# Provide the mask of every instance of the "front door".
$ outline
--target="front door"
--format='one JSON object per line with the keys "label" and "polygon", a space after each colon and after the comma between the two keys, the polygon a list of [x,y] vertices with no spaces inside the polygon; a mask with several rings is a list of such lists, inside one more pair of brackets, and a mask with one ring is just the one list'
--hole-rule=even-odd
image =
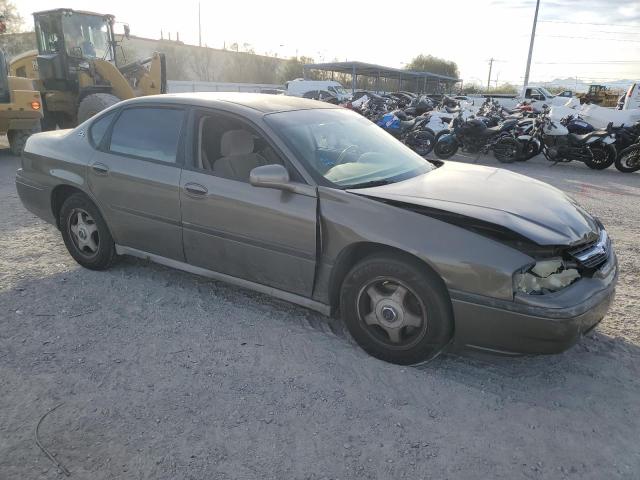
{"label": "front door", "polygon": [[106,118],[101,126],[100,119],[91,126],[89,134],[98,147],[88,167],[88,180],[90,189],[98,201],[118,244],[177,260],[184,260],[182,241],[179,192],[183,144],[181,145],[182,130],[186,119],[186,110],[179,108],[156,106],[125,108],[120,112],[111,127],[103,126],[109,123]]}
{"label": "front door", "polygon": [[276,151],[267,139],[250,126],[237,118],[214,112],[198,112],[194,121],[195,139],[193,166],[183,169],[180,185],[184,245],[187,262],[204,268],[297,294],[311,296],[316,265],[316,218],[317,200],[313,188],[308,195],[267,188],[252,187],[249,182],[249,171],[256,166],[279,163],[288,168],[294,180],[301,180],[293,169]]}

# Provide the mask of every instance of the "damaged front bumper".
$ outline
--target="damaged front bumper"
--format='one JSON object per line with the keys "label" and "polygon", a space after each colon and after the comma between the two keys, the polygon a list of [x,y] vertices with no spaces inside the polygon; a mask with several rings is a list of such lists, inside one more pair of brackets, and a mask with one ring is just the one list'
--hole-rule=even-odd
{"label": "damaged front bumper", "polygon": [[612,248],[608,260],[590,277],[581,279],[559,291],[543,295],[516,294],[513,302],[450,290],[455,320],[455,347],[466,347],[508,354],[536,354],[559,353],[574,345],[581,335],[595,327],[606,314],[614,296],[618,272],[617,259]]}

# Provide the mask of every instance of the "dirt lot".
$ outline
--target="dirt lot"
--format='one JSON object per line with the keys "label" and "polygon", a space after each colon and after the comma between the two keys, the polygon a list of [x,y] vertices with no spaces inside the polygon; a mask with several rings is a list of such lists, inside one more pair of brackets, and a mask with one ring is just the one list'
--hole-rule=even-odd
{"label": "dirt lot", "polygon": [[19,161],[2,149],[0,165],[0,479],[56,479],[60,474],[34,443],[34,428],[40,416],[61,402],[65,404],[44,420],[39,433],[43,442],[77,479],[323,479],[327,478],[418,479],[636,479],[640,477],[640,175],[591,171],[579,163],[553,167],[539,159],[509,168],[562,187],[602,219],[614,240],[622,270],[614,307],[596,331],[564,355],[514,358],[446,354],[425,367],[403,368],[372,359],[356,347],[337,321],[330,321],[310,311],[254,293],[133,259],[123,259],[109,272],[81,270],[68,255],[57,231],[25,211],[18,200],[13,179]]}

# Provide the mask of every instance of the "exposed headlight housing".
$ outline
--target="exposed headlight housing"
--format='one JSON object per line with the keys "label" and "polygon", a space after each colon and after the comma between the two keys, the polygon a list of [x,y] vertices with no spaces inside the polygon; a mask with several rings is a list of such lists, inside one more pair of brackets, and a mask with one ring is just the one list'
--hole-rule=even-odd
{"label": "exposed headlight housing", "polygon": [[555,292],[567,287],[575,281],[580,278],[580,274],[576,268],[568,268],[562,258],[555,258],[554,259],[542,260],[514,274],[514,292],[519,293],[538,295]]}

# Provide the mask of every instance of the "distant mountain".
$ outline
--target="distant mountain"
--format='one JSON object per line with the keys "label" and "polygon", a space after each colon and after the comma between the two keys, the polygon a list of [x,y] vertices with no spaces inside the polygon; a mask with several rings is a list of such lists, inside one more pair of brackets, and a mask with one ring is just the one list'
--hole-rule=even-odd
{"label": "distant mountain", "polygon": [[534,82],[531,84],[546,87],[562,87],[568,90],[571,90],[575,92],[587,92],[590,84],[602,84],[613,90],[619,90],[622,92],[626,91],[632,83],[638,81],[638,79],[635,80],[625,79],[613,81],[601,82],[592,82],[588,83],[578,80],[577,84],[575,78],[567,78],[563,79],[557,79],[547,82]]}

